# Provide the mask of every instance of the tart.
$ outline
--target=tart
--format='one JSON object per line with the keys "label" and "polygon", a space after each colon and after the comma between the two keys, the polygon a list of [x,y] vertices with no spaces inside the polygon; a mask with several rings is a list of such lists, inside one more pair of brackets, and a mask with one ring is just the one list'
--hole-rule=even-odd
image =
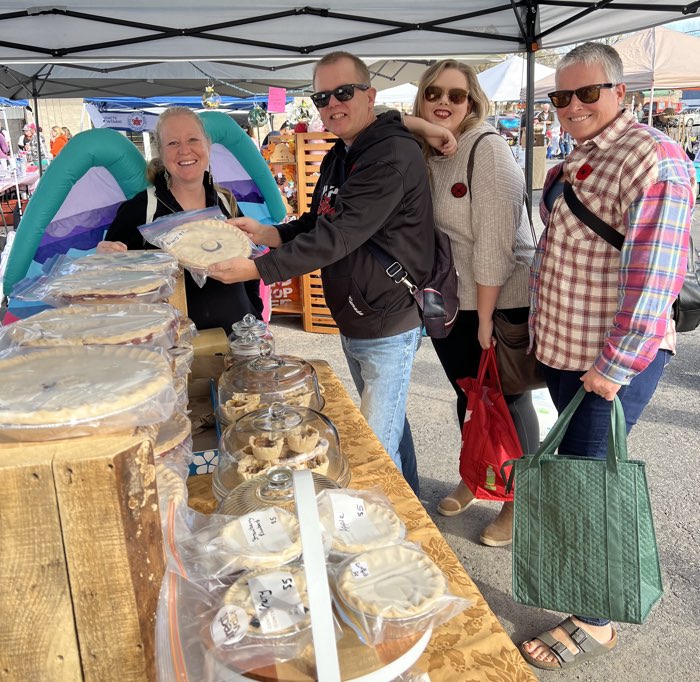
{"label": "tart", "polygon": [[344,563],[336,579],[337,591],[347,605],[361,614],[384,619],[414,619],[429,613],[447,591],[447,581],[438,566],[424,552],[406,545],[393,545],[360,553]]}
{"label": "tart", "polygon": [[205,269],[212,264],[235,257],[249,258],[252,252],[250,240],[242,231],[234,226],[218,220],[209,219],[190,222],[172,230],[161,238],[163,249],[172,255],[184,266]]}

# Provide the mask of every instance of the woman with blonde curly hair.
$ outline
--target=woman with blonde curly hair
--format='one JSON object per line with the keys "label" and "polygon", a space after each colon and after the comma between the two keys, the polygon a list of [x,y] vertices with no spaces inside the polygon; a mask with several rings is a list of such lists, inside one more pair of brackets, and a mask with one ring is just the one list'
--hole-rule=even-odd
{"label": "woman with blonde curly hair", "polygon": [[[121,205],[113,222],[107,231],[105,238],[97,247],[98,252],[113,252],[154,247],[144,241],[137,227],[157,218],[174,213],[216,206],[228,217],[241,217],[240,212],[232,195],[226,190],[214,185],[209,167],[211,142],[199,117],[191,110],[184,107],[171,107],[161,114],[157,123],[154,138],[154,155],[148,164],[146,172],[148,181],[153,187],[143,191]],[[203,287],[199,287],[186,270],[185,281],[189,315],[199,329],[222,327],[226,329],[249,312],[260,318],[262,306],[258,291],[259,279],[244,283],[225,284],[209,277]],[[154,211],[149,215],[149,191],[155,198]]]}
{"label": "woman with blonde curly hair", "polygon": [[[406,126],[417,135],[425,136],[424,151],[429,168],[436,226],[450,237],[459,280],[460,311],[450,335],[445,339],[433,339],[433,344],[446,374],[457,395],[457,413],[461,427],[466,414],[466,397],[455,381],[465,377],[476,377],[481,353],[493,343],[493,314],[498,309],[513,323],[526,322],[528,313],[528,277],[534,246],[524,202],[524,177],[505,141],[485,119],[489,109],[489,101],[481,89],[474,68],[454,60],[443,60],[427,69],[420,81],[412,115],[405,117]],[[524,452],[534,452],[539,442],[539,428],[530,393],[506,397]],[[512,503],[504,503],[500,514],[481,534],[481,542],[490,546],[504,546],[512,542]],[[461,480],[454,490],[438,504],[438,512],[451,517],[464,512],[476,499]],[[435,144],[435,125],[444,130],[443,144]],[[467,164],[474,149],[472,181],[467,179]]]}

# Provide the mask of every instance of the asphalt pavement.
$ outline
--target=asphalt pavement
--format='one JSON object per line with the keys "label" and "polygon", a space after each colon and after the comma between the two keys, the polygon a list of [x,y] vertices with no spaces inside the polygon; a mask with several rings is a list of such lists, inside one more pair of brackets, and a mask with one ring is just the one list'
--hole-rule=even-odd
{"label": "asphalt pavement", "polygon": [[[700,420],[700,330],[679,335],[678,354],[667,368],[655,395],[628,439],[629,457],[646,461],[665,592],[644,625],[618,624],[619,644],[615,651],[571,670],[556,673],[536,671],[542,679],[590,682],[604,680],[667,682],[700,679],[700,649],[697,638],[700,625],[700,520],[698,516]],[[454,396],[429,340],[425,338],[416,358],[409,397],[408,413],[415,441],[422,502],[512,639],[517,643],[557,624],[562,615],[516,604],[511,597],[511,548],[488,548],[479,543],[479,532],[497,514],[499,503],[479,502],[461,516],[446,518],[436,513],[436,505],[457,483],[460,436],[457,424]],[[272,326],[278,351],[328,361],[356,401],[357,397],[337,336],[302,332],[299,316],[273,315]],[[692,226],[696,244],[700,244],[700,219],[697,213]],[[540,193],[535,193],[533,204],[537,206]]]}

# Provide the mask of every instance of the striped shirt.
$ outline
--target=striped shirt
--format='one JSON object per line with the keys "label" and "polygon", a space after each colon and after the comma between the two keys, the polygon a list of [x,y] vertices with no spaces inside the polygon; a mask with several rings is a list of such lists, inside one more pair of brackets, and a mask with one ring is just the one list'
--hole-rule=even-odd
{"label": "striped shirt", "polygon": [[[530,279],[530,330],[537,346],[537,357],[546,365],[559,369],[586,372],[592,365],[603,377],[620,384],[627,384],[653,360],[659,348],[675,349],[675,332],[670,308],[681,288],[687,266],[687,253],[694,198],[694,168],[681,147],[657,130],[637,122],[631,112],[624,110],[602,133],[580,145],[565,159],[562,178],[571,183],[579,199],[586,207],[626,237],[620,252],[574,216],[561,195],[554,201],[551,214],[542,200],[539,211],[546,227],[538,244]],[[558,174],[558,167],[550,169],[543,196]]]}

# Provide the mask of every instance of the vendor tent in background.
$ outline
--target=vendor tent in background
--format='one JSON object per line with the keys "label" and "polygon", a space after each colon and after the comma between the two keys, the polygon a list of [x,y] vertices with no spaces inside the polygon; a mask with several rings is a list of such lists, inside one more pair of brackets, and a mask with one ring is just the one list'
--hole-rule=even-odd
{"label": "vendor tent in background", "polygon": [[20,194],[19,181],[17,173],[17,168],[14,159],[15,150],[12,142],[6,109],[7,107],[20,108],[25,108],[29,105],[27,100],[16,100],[0,97],[0,107],[2,110],[2,124],[4,129],[8,131],[8,135],[7,140],[10,150],[11,167],[10,168],[16,192],[16,197],[18,201],[18,209],[19,215],[22,215],[22,203],[20,200]]}
{"label": "vendor tent in background", "polygon": [[[519,102],[526,87],[527,65],[526,61],[518,56],[513,56],[496,65],[483,71],[477,75],[480,85],[490,101],[495,102]],[[540,79],[554,73],[554,69],[541,64],[535,63],[535,80]]]}
{"label": "vendor tent in background", "polygon": [[[636,33],[628,38],[613,45],[623,61],[624,73],[624,81],[629,91],[649,90],[653,88],[680,89],[700,87],[700,38],[662,27],[655,27]],[[535,98],[545,98],[547,93],[555,89],[554,76],[550,76],[535,83]]]}
{"label": "vendor tent in background", "polygon": [[382,105],[401,104],[413,105],[418,90],[417,86],[410,83],[406,83],[398,86],[378,91],[374,104]]}
{"label": "vendor tent in background", "polygon": [[[35,277],[41,274],[43,266],[51,257],[61,254],[76,256],[92,251],[112,221],[120,204],[146,188],[145,169],[146,163],[142,155],[126,137],[111,129],[96,129],[77,134],[68,143],[47,170],[28,206],[9,257],[3,283],[5,292],[11,294],[12,287],[25,276]],[[285,209],[271,172],[252,141],[237,124],[222,112],[206,112],[201,115],[213,145],[212,169],[215,179],[233,192],[244,213],[266,223],[281,222],[285,215]],[[33,313],[35,309],[10,298],[7,321]]]}

